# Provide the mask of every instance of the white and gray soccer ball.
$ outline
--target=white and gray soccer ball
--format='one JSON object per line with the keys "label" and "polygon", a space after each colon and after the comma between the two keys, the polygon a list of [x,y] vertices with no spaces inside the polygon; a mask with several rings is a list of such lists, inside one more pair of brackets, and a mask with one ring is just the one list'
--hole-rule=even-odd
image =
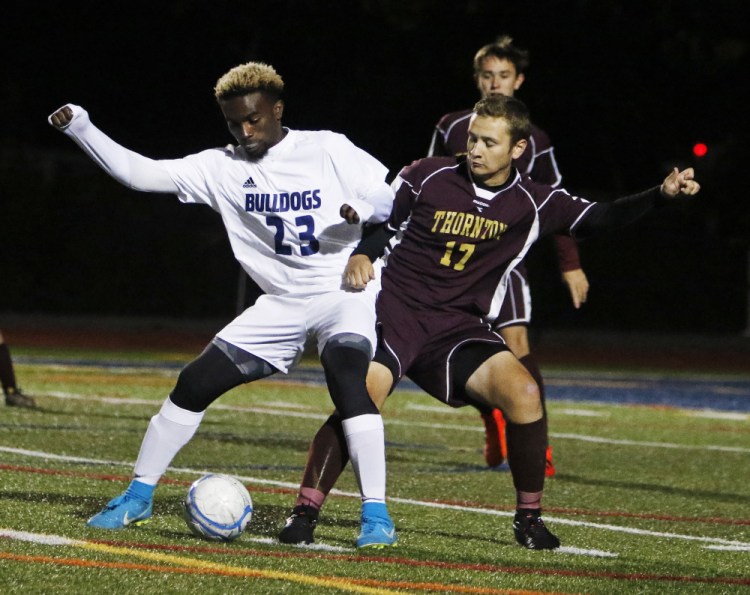
{"label": "white and gray soccer ball", "polygon": [[246,527],[252,517],[253,507],[251,496],[243,484],[234,477],[223,474],[207,474],[195,481],[189,489],[184,502],[184,518],[190,530],[196,535],[202,538],[215,541],[231,541],[237,538]]}

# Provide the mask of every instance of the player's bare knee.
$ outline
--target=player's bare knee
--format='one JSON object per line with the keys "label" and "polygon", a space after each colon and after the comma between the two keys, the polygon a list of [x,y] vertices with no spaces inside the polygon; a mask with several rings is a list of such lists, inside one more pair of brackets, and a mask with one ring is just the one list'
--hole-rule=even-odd
{"label": "player's bare knee", "polygon": [[512,384],[512,392],[509,399],[509,406],[504,409],[507,418],[514,423],[524,424],[533,422],[541,419],[543,412],[539,387],[533,379],[520,379]]}

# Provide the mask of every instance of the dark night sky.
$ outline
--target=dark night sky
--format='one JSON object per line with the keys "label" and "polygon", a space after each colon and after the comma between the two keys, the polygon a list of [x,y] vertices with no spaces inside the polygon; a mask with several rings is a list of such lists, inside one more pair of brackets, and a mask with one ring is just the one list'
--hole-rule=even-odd
{"label": "dark night sky", "polygon": [[[382,160],[393,172],[426,152],[433,125],[442,113],[470,106],[478,97],[471,78],[471,58],[478,47],[507,32],[531,51],[531,67],[519,95],[530,107],[534,121],[551,133],[567,189],[593,199],[608,199],[660,182],[667,166],[691,164],[690,146],[699,139],[709,144],[710,153],[699,165],[705,193],[668,223],[661,219],[619,236],[621,245],[660,227],[676,233],[675,251],[685,251],[691,235],[712,250],[695,250],[701,264],[681,271],[684,277],[725,265],[715,283],[740,286],[747,283],[741,261],[750,231],[742,173],[746,160],[747,116],[748,10],[743,2],[577,0],[549,2],[361,0],[334,2],[306,0],[198,2],[72,2],[8,8],[2,18],[3,74],[2,176],[4,213],[0,213],[0,279],[28,289],[33,281],[42,297],[32,302],[0,297],[0,309],[78,311],[92,308],[70,296],[56,268],[39,257],[19,257],[19,249],[32,250],[30,235],[49,252],[49,243],[64,244],[67,259],[79,261],[92,247],[73,249],[77,238],[102,243],[132,261],[132,255],[97,235],[112,203],[67,194],[94,185],[117,203],[115,212],[134,227],[128,233],[170,234],[210,214],[175,215],[170,206],[152,208],[143,200],[126,213],[116,211],[121,198],[133,199],[78,158],[77,147],[46,124],[46,115],[67,101],[85,106],[95,123],[122,144],[151,157],[176,157],[230,141],[211,91],[217,77],[236,64],[255,59],[273,64],[286,81],[286,126],[340,131]],[[607,261],[603,253],[622,252],[619,245],[601,241],[581,250],[599,284],[620,293],[619,276],[653,274],[637,252],[630,262]],[[100,310],[129,310],[97,289]],[[113,275],[103,260],[81,278]],[[70,179],[70,167],[94,178],[96,185]],[[179,219],[176,228],[148,221],[159,216]],[[742,312],[742,291],[734,287],[733,307]],[[205,301],[184,315],[217,309]],[[137,282],[147,287],[170,265]],[[178,250],[165,241],[163,258],[172,259]],[[155,300],[153,312],[163,314],[170,302]],[[716,314],[700,312],[707,326],[715,325]],[[664,251],[670,240],[643,249]],[[717,263],[728,251],[737,262]],[[38,229],[38,216],[55,219]],[[601,296],[602,311],[615,307]],[[218,241],[198,237],[188,244]],[[22,176],[35,178],[35,184],[23,183]],[[742,324],[743,311],[730,327]]]}

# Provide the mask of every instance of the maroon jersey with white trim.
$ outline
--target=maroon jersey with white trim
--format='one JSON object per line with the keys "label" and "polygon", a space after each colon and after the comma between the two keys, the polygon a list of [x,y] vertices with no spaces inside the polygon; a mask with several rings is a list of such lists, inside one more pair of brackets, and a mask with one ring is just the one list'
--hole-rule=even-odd
{"label": "maroon jersey with white trim", "polygon": [[506,185],[489,189],[474,185],[465,158],[438,157],[419,160],[402,169],[392,185],[396,193],[389,225],[399,230],[383,271],[382,284],[384,290],[394,292],[409,304],[419,307],[470,312],[487,321],[493,321],[497,316],[507,288],[507,276],[522,260],[533,243],[542,236],[570,231],[593,203],[570,195],[563,189],[537,183],[513,170]]}
{"label": "maroon jersey with white trim", "polygon": [[[532,123],[527,147],[521,157],[513,161],[513,165],[523,174],[528,174],[535,181],[557,187],[561,185],[562,179],[554,154],[554,149],[547,133]],[[473,110],[469,109],[445,114],[437,123],[433,135],[428,156],[458,156],[466,154],[469,123]],[[580,259],[577,244],[572,238],[558,234],[554,239],[560,270],[565,272],[581,268]]]}

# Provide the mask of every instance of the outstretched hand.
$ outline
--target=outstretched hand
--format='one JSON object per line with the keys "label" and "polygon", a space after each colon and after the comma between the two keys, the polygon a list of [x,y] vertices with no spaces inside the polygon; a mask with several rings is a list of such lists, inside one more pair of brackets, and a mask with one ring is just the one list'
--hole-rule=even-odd
{"label": "outstretched hand", "polygon": [[699,183],[694,180],[694,172],[693,168],[687,168],[684,170],[680,171],[675,167],[671,173],[666,177],[661,186],[661,194],[667,198],[674,198],[680,195],[694,195],[698,193],[700,189]]}
{"label": "outstretched hand", "polygon": [[74,113],[72,109],[69,105],[65,105],[49,116],[49,122],[58,129],[63,129],[67,127],[73,119]]}

